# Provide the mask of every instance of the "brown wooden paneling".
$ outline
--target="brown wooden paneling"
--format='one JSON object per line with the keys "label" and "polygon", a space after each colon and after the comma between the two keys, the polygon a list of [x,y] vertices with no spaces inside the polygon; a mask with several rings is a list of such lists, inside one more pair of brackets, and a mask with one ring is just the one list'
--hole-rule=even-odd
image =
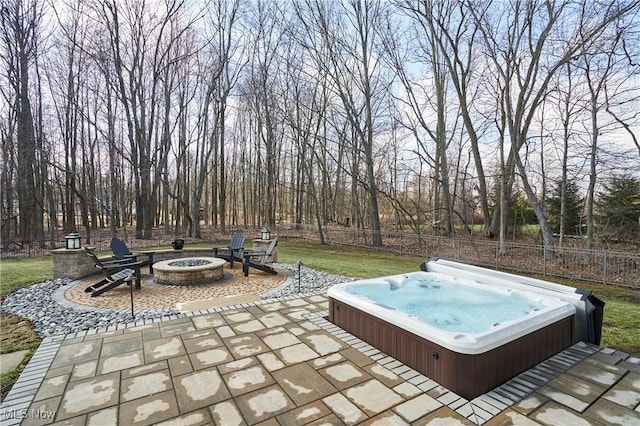
{"label": "brown wooden paneling", "polygon": [[[450,350],[380,319],[359,309],[329,298],[329,320],[333,323],[447,388],[465,398],[472,399],[496,387],[551,356],[570,346],[573,342],[573,316],[562,320],[514,340],[492,350],[476,355],[461,354]],[[432,355],[437,352],[437,359]]]}

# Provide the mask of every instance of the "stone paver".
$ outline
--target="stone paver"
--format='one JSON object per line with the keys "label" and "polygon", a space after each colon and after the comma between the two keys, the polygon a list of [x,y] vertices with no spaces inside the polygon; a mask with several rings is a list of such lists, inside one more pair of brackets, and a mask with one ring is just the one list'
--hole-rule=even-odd
{"label": "stone paver", "polygon": [[[583,405],[579,403],[582,402],[586,405],[590,404],[600,397],[607,389],[605,386],[598,385],[570,374],[564,374],[549,382],[548,385],[540,389],[539,392],[553,399],[557,399],[550,395],[556,395],[558,391],[564,395],[567,395],[580,401],[575,403]],[[575,405],[576,409],[579,407]]]}
{"label": "stone paver", "polygon": [[295,365],[278,370],[271,373],[280,386],[298,406],[303,406],[306,404],[322,398],[336,392],[335,388],[309,365],[306,362]]}
{"label": "stone paver", "polygon": [[354,424],[375,425],[484,424],[561,425],[640,424],[640,360],[619,352],[579,343],[484,395],[469,402],[326,321],[327,298],[322,295],[302,295],[277,301],[251,302],[244,306],[216,308],[197,315],[182,316],[169,320],[128,325],[122,328],[99,332],[91,331],[45,340],[3,404],[0,419],[1,424],[50,424],[89,425],[130,424],[249,425]]}
{"label": "stone paver", "polygon": [[442,404],[426,394],[420,394],[420,395],[403,403],[396,406],[393,410],[409,422],[413,422],[440,408]]}
{"label": "stone paver", "polygon": [[584,415],[588,418],[593,419],[601,423],[611,425],[617,424],[620,425],[636,425],[640,424],[640,412],[628,410],[620,410],[620,405],[605,399],[600,399],[585,411]]}
{"label": "stone paver", "polygon": [[529,418],[543,425],[555,425],[559,426],[564,425],[587,426],[594,426],[600,424],[583,416],[579,413],[562,404],[553,401],[543,405],[540,409],[535,411]]}
{"label": "stone paver", "polygon": [[630,373],[611,388],[604,396],[604,398],[619,405],[632,409],[640,407],[640,374]]}

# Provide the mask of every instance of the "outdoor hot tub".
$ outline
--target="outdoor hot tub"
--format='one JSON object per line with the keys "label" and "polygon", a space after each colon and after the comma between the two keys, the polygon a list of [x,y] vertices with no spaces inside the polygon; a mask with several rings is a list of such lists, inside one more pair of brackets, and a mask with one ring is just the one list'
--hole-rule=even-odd
{"label": "outdoor hot tub", "polygon": [[457,267],[455,262],[445,265],[436,260],[423,265],[423,271],[333,285],[328,291],[330,321],[463,397],[472,400],[583,338],[575,322],[583,309],[579,305],[584,295],[566,292],[561,297],[549,290],[508,279],[513,276],[477,268],[470,272]]}

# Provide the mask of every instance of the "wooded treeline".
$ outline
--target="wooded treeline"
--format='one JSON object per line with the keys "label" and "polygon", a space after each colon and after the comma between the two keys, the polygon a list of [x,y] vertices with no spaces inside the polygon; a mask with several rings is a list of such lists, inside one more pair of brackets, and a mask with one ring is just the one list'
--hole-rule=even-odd
{"label": "wooded treeline", "polygon": [[[590,246],[605,235],[612,218],[600,200],[621,209],[626,239],[640,239],[640,141],[640,2],[636,0],[477,1],[279,0],[70,0],[63,2],[0,0],[2,27],[0,87],[4,103],[0,104],[2,241],[37,239],[43,244],[61,234],[77,229],[90,241],[93,228],[133,228],[137,238],[151,238],[155,227],[200,237],[203,225],[219,227],[316,224],[321,241],[324,224],[338,224],[376,231],[384,226],[407,227],[421,233],[426,225],[449,235],[483,225],[487,233],[505,242],[510,228],[523,223],[525,210],[539,224],[545,247],[554,248],[555,236],[584,231]],[[632,191],[626,200],[608,198],[621,186]],[[373,232],[373,246],[382,245],[381,234]]]}

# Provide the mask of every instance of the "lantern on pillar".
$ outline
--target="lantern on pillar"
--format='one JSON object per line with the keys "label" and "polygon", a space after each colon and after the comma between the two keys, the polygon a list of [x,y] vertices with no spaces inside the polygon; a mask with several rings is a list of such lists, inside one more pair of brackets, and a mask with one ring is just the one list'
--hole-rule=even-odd
{"label": "lantern on pillar", "polygon": [[73,250],[80,249],[80,244],[81,238],[80,234],[76,232],[72,232],[65,236],[66,242],[66,249],[69,250]]}
{"label": "lantern on pillar", "polygon": [[261,234],[261,239],[266,241],[270,240],[270,230],[266,227],[262,229]]}

